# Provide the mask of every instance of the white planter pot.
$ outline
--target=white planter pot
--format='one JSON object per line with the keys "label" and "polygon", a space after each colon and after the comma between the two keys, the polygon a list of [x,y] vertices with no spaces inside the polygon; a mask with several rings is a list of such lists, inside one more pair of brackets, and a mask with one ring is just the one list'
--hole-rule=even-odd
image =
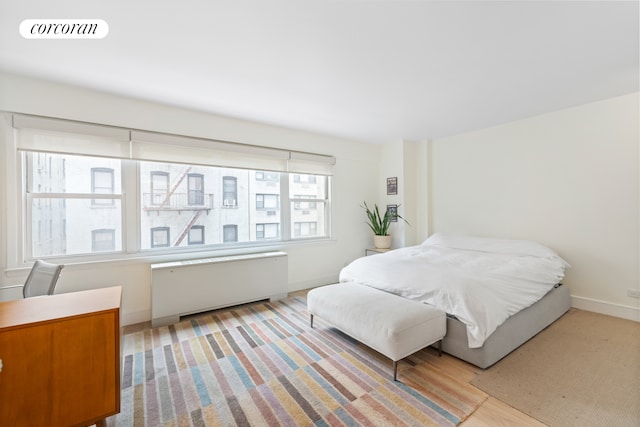
{"label": "white planter pot", "polygon": [[379,249],[387,249],[391,248],[391,236],[389,235],[383,235],[385,236],[378,235],[374,235],[374,246]]}

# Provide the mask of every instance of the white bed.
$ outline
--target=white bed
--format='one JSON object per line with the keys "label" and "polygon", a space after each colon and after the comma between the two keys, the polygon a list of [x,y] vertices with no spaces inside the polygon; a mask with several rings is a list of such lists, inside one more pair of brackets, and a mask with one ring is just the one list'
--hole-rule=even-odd
{"label": "white bed", "polygon": [[341,271],[340,282],[361,284],[431,305],[446,312],[448,316],[447,327],[448,331],[443,342],[443,350],[483,368],[490,366],[554,321],[570,308],[570,300],[567,288],[559,285],[569,264],[551,249],[538,243],[524,240],[495,239],[445,234],[435,234],[421,244],[355,260]]}

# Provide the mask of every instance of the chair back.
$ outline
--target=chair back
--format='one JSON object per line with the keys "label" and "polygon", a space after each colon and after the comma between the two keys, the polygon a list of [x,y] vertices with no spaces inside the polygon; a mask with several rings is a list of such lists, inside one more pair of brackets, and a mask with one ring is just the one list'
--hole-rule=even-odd
{"label": "chair back", "polygon": [[24,298],[45,295],[53,295],[61,270],[65,266],[48,263],[40,260],[36,260],[24,284],[23,291]]}

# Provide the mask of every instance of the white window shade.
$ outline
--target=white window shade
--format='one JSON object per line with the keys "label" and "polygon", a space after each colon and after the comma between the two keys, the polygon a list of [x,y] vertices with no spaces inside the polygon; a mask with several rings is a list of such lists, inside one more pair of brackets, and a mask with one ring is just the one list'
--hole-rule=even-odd
{"label": "white window shade", "polygon": [[141,131],[131,131],[132,149],[132,158],[138,160],[144,160],[226,167],[280,171],[285,171],[289,155],[288,151],[256,146],[174,135]]}
{"label": "white window shade", "polygon": [[325,175],[329,176],[332,175],[333,169],[333,165],[335,165],[335,157],[309,153],[298,152],[292,151],[288,162],[287,169],[288,172],[317,175]]}
{"label": "white window shade", "polygon": [[18,129],[16,144],[18,150],[27,151],[40,151],[64,154],[75,154],[93,156],[119,158],[129,158],[130,154],[129,139],[129,130],[121,128],[34,116],[13,114],[13,127]]}
{"label": "white window shade", "polygon": [[40,151],[64,154],[70,154],[187,164],[321,175],[331,175],[335,159],[331,156],[252,145],[147,131],[136,130],[104,125],[13,113],[13,127],[18,130],[17,149],[25,151]]}
{"label": "white window shade", "polygon": [[156,161],[249,169],[324,175],[332,175],[332,168],[335,163],[335,158],[331,156],[293,151],[259,146],[176,135],[135,130],[131,132],[132,158],[138,160]]}

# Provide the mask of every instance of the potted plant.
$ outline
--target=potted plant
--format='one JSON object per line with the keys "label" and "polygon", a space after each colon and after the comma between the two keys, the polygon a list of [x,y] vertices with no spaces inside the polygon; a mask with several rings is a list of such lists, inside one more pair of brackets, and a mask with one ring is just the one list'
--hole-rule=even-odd
{"label": "potted plant", "polygon": [[391,237],[388,232],[391,222],[395,222],[399,218],[408,223],[403,217],[399,215],[396,211],[392,213],[388,209],[382,216],[376,203],[371,210],[365,201],[363,207],[366,212],[368,220],[367,225],[370,227],[374,234],[374,244],[376,248],[383,249],[389,249],[391,246]]}

